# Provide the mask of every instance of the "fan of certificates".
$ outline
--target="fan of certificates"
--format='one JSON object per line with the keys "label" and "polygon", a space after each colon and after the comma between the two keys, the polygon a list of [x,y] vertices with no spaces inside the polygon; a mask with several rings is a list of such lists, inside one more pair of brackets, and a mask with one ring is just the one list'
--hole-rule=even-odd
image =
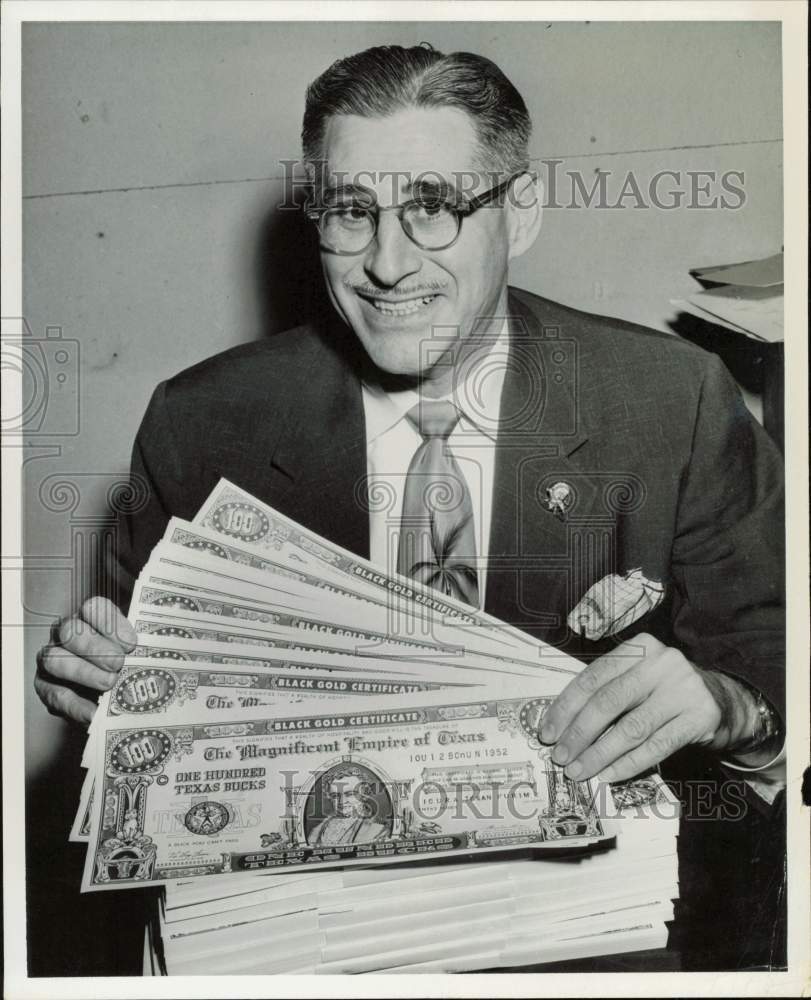
{"label": "fan of certificates", "polygon": [[223,479],[192,522],[172,519],[135,585],[129,616],[139,640],[93,718],[82,764],[87,771],[71,839],[88,843],[82,891],[164,887],[160,908],[144,942],[146,974],[465,971],[509,967],[663,946],[677,893],[678,803],[656,774],[615,786],[566,778],[537,737],[545,709],[583,665],[507,624],[412,580],[386,571],[309,531]]}

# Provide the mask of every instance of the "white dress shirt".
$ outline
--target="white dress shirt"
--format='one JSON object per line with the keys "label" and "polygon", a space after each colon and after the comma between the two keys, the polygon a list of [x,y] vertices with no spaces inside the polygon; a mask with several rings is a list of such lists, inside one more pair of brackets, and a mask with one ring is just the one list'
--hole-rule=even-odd
{"label": "white dress shirt", "polygon": [[[464,380],[442,399],[453,401],[462,416],[447,441],[463,475],[471,495],[476,545],[480,605],[484,604],[491,523],[496,444],[501,398],[509,351],[509,334],[506,322],[488,354],[472,362],[464,373]],[[412,459],[423,439],[406,415],[421,399],[415,390],[386,391],[376,385],[364,383],[362,387],[366,429],[368,488],[370,503],[370,560],[390,572],[396,572],[398,542],[406,477]]]}

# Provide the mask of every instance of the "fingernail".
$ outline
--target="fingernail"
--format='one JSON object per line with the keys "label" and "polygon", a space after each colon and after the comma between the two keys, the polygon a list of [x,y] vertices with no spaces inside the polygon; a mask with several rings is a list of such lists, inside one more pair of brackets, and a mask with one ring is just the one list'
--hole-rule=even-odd
{"label": "fingernail", "polygon": [[540,734],[541,741],[546,744],[550,744],[554,742],[555,738],[555,728],[550,724],[545,724],[541,727]]}
{"label": "fingernail", "polygon": [[552,753],[552,758],[555,763],[559,765],[564,765],[569,758],[569,750],[564,744],[558,744],[554,749]]}
{"label": "fingernail", "polygon": [[574,761],[566,768],[564,773],[568,778],[575,779],[583,772],[583,765],[578,761]]}

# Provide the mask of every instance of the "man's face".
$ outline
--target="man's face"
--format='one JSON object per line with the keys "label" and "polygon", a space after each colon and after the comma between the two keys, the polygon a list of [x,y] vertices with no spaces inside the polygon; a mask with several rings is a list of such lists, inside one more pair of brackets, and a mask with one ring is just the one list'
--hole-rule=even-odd
{"label": "man's face", "polygon": [[335,815],[344,818],[363,816],[363,805],[361,783],[361,779],[350,775],[335,781],[329,788],[329,796]]}
{"label": "man's face", "polygon": [[[354,331],[375,364],[385,372],[416,377],[427,375],[426,365],[436,364],[438,351],[425,351],[425,342],[436,326],[446,343],[449,336],[467,337],[479,317],[491,317],[503,308],[509,250],[504,208],[485,206],[463,221],[458,240],[449,248],[437,251],[422,250],[408,238],[394,212],[381,213],[376,237],[366,251],[346,257],[322,250],[322,263],[331,299],[338,312]],[[402,203],[414,196],[409,181],[422,175],[435,179],[437,174],[458,189],[461,174],[468,198],[491,188],[498,182],[484,174],[471,183],[476,157],[476,136],[470,116],[453,108],[412,108],[381,119],[335,115],[328,124],[324,138],[328,177],[338,175],[344,185],[357,178],[360,184],[374,192],[381,207]]]}

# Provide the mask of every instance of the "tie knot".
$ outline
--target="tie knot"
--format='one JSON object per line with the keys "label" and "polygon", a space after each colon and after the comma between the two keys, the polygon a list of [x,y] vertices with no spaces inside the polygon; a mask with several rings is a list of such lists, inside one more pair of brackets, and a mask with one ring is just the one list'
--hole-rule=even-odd
{"label": "tie knot", "polygon": [[406,413],[407,418],[424,439],[437,438],[447,439],[453,431],[460,418],[460,413],[454,404],[449,401],[428,401],[422,400]]}

